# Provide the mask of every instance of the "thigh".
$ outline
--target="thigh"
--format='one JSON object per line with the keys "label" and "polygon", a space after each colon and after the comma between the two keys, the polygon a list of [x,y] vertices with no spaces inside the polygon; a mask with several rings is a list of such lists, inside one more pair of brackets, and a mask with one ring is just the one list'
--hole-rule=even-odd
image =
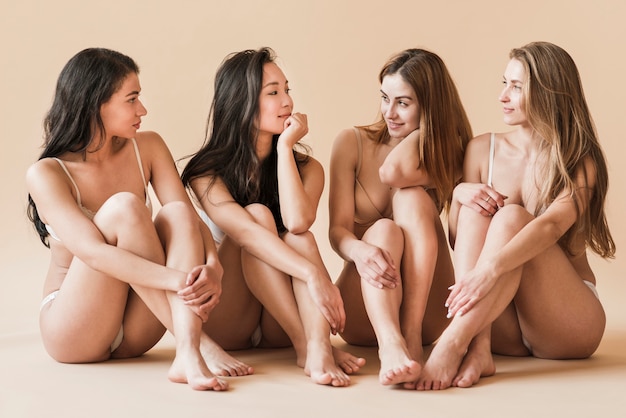
{"label": "thigh", "polygon": [[222,292],[219,303],[211,313],[208,321],[204,324],[203,328],[207,334],[225,349],[243,349],[251,347],[250,339],[261,321],[262,306],[250,291],[245,280],[242,268],[241,249],[230,237],[226,236],[218,249],[219,258],[224,270],[222,282]]}
{"label": "thigh", "polygon": [[129,290],[129,285],[92,269],[75,257],[71,264],[55,299],[42,307],[40,314],[40,325],[43,342],[51,356],[61,362],[80,363],[107,360],[110,356],[110,346],[118,334],[123,321]]}
{"label": "thigh", "polygon": [[259,327],[260,334],[257,335],[261,337],[257,345],[262,348],[278,348],[289,347],[293,345],[289,337],[280,325],[267,309],[262,309],[261,320]]}
{"label": "thigh", "polygon": [[598,298],[585,283],[565,253],[557,244],[525,264],[519,288],[514,300],[522,333],[532,348],[533,354],[540,357],[553,358],[582,358],[590,356],[598,346],[604,331],[606,320],[603,308]]}
{"label": "thigh", "polygon": [[158,319],[134,290],[130,289],[128,295],[124,314],[122,331],[123,339],[120,345],[111,354],[111,358],[130,358],[140,356],[152,348],[164,335],[166,328]]}
{"label": "thigh", "polygon": [[437,259],[434,271],[433,278],[424,315],[422,336],[424,345],[431,344],[439,337],[450,321],[447,317],[447,309],[445,306],[445,302],[449,294],[449,287],[454,284],[455,272],[446,235],[440,220],[435,226],[437,233]]}

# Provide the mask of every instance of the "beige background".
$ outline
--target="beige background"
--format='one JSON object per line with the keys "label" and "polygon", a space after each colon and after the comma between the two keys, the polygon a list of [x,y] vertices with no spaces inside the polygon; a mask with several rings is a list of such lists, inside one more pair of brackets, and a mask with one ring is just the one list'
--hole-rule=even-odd
{"label": "beige background", "polygon": [[[607,339],[624,343],[625,314],[621,306],[626,267],[620,251],[626,243],[626,212],[624,154],[624,75],[626,71],[626,3],[621,0],[531,0],[512,2],[489,0],[464,1],[262,0],[167,1],[151,0],[89,2],[84,0],[0,0],[0,139],[0,193],[2,200],[0,267],[0,337],[21,336],[37,341],[37,312],[49,253],[39,242],[26,217],[25,169],[38,158],[43,117],[50,105],[57,75],[70,57],[85,47],[100,46],[115,49],[132,56],[141,67],[142,97],[149,112],[141,128],[158,131],[168,143],[176,159],[195,151],[201,144],[212,91],[213,76],[219,63],[230,52],[263,46],[274,47],[292,87],[296,110],[309,115],[310,133],[304,140],[313,147],[315,155],[327,168],[331,144],[338,131],[351,125],[371,123],[377,115],[379,99],[377,72],[391,54],[408,47],[425,47],[442,56],[457,84],[475,133],[504,129],[497,99],[509,49],[536,40],[547,40],[566,48],[578,64],[590,107],[607,157],[611,183],[606,210],[619,253],[614,261],[592,260],[599,277],[598,286],[609,315]],[[327,195],[325,191],[314,231],[320,241],[324,258],[334,278],[342,265],[327,242]],[[37,350],[41,362],[50,361]]]}

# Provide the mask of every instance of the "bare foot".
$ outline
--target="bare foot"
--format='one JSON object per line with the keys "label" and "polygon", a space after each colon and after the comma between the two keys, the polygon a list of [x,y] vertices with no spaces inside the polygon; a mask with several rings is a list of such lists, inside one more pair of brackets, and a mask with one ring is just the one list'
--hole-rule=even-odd
{"label": "bare foot", "polygon": [[193,390],[206,390],[223,391],[228,389],[228,383],[212,375],[198,350],[191,348],[187,350],[177,349],[177,354],[168,373],[168,377],[172,382],[181,383],[188,383]]}
{"label": "bare foot", "polygon": [[405,345],[402,343],[398,344],[387,344],[379,348],[379,356],[381,363],[381,368],[379,374],[379,380],[382,385],[393,385],[397,384],[415,382],[418,378],[422,369],[421,364],[411,358]]}
{"label": "bare foot", "polygon": [[417,382],[405,384],[405,388],[421,390],[442,390],[451,386],[453,378],[455,377],[465,353],[465,350],[457,349],[451,345],[446,345],[439,342],[434,347],[428,360],[427,360],[422,372]]}
{"label": "bare foot", "polygon": [[336,387],[342,387],[350,385],[350,378],[336,363],[332,353],[332,347],[328,344],[317,342],[309,342],[307,345],[308,349],[306,363],[304,368],[305,372],[315,383],[323,385],[330,385]]}
{"label": "bare foot", "polygon": [[352,354],[337,348],[333,346],[332,349],[333,356],[337,365],[347,374],[352,374],[356,373],[366,364],[366,360],[363,358],[354,356]]}
{"label": "bare foot", "polygon": [[470,347],[462,362],[458,372],[452,382],[452,385],[457,387],[466,388],[470,387],[478,382],[481,377],[491,376],[495,374],[496,368],[489,348],[486,350],[470,345]]}
{"label": "bare foot", "polygon": [[202,356],[211,372],[217,376],[242,376],[254,374],[254,369],[250,366],[236,359],[223,350],[220,346],[207,336],[203,336],[201,343]]}

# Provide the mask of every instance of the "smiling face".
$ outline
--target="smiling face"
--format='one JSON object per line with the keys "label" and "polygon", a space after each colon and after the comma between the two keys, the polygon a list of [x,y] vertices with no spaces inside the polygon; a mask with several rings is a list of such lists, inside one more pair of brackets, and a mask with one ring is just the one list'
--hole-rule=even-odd
{"label": "smiling face", "polygon": [[275,63],[265,63],[263,69],[263,77],[262,86],[259,99],[259,118],[258,127],[260,136],[269,134],[274,135],[282,133],[285,128],[285,120],[291,115],[293,107],[293,101],[289,94],[289,88],[287,79],[281,69]]}
{"label": "smiling face", "polygon": [[414,89],[403,78],[400,74],[396,73],[385,76],[382,81],[381,88],[382,97],[381,102],[381,112],[385,120],[391,138],[402,139],[419,127],[419,106]]}
{"label": "smiling face", "polygon": [[503,79],[504,87],[499,97],[499,100],[503,106],[504,122],[509,125],[519,125],[527,123],[527,118],[525,110],[524,89],[524,85],[527,81],[527,75],[523,64],[518,59],[511,59],[506,67]]}
{"label": "smiling face", "polygon": [[131,72],[124,80],[120,88],[112,95],[110,99],[101,106],[100,114],[107,137],[133,138],[140,127],[141,117],[147,114],[146,109],[140,101],[139,96],[141,89],[137,73]]}

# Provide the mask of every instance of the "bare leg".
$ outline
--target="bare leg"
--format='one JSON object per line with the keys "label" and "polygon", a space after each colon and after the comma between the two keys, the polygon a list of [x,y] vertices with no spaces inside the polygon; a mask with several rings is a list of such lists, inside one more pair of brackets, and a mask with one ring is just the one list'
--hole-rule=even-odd
{"label": "bare leg", "polygon": [[[403,285],[401,280],[398,286],[392,289],[388,288],[379,289],[362,281],[362,295],[368,316],[375,332],[379,348],[379,356],[381,364],[379,375],[379,382],[384,385],[391,385],[416,380],[421,370],[421,365],[411,356],[400,326],[400,309],[403,298]],[[381,219],[367,230],[362,240],[390,252],[396,266],[401,265],[405,241],[403,231],[391,219]]]}
{"label": "bare leg", "polygon": [[[444,389],[452,385],[453,380],[462,385],[478,382],[479,376],[493,374],[495,370],[491,356],[488,326],[499,316],[510,303],[517,289],[521,276],[521,267],[498,280],[491,292],[463,316],[455,316],[435,347],[416,386],[418,390],[437,390]],[[511,231],[505,235],[503,230],[496,232],[497,228],[491,228],[491,218],[487,218],[463,207],[459,215],[459,225],[455,249],[455,258],[457,274],[461,275],[473,267],[478,260],[480,253],[491,254],[507,242],[516,231]],[[482,331],[484,332],[473,342],[474,338]],[[466,360],[461,371],[461,363]]]}
{"label": "bare leg", "polygon": [[401,227],[404,234],[404,251],[402,257],[402,270],[404,293],[401,314],[402,332],[406,339],[411,356],[422,366],[424,362],[423,355],[423,344],[430,344],[436,340],[448,324],[444,303],[448,293],[448,288],[454,281],[454,272],[446,237],[438,210],[431,196],[421,186],[399,190],[394,197],[394,221]]}
{"label": "bare leg", "polygon": [[[201,319],[193,313],[174,292],[166,292],[168,301],[172,312],[172,329],[176,342],[176,357],[169,371],[169,379],[175,382],[188,383],[194,390],[224,390],[228,388],[227,383],[213,376],[208,367],[200,351],[202,324]],[[155,220],[155,225],[166,254],[166,265],[177,270],[188,271],[204,262],[204,246],[198,223],[198,218],[187,205],[181,202],[172,202],[163,207]]]}
{"label": "bare leg", "polygon": [[[43,308],[40,317],[41,332],[44,344],[52,357],[61,362],[78,363],[103,361],[111,357],[122,358],[139,356],[159,341],[165,330],[141,299],[131,290],[128,284],[94,270],[75,257],[68,270],[56,299]],[[120,193],[111,197],[100,209],[94,221],[109,243],[158,263],[164,263],[163,250],[159,242],[150,216],[142,202],[130,193]],[[123,323],[125,334],[119,347],[112,354],[110,346],[118,334]]]}
{"label": "bare leg", "polygon": [[[337,369],[330,344],[330,333],[328,324],[311,299],[305,284],[297,279],[293,280],[287,275],[255,257],[244,252],[242,255],[243,275],[250,290],[258,300],[281,327],[283,332],[270,334],[275,327],[263,328],[264,341],[269,344],[273,342],[284,346],[284,335],[288,336],[296,351],[298,365],[304,368],[316,383],[344,386],[349,380],[345,374]],[[286,234],[284,241],[310,261],[317,264],[319,268],[324,268],[314,239],[311,232],[298,235]],[[260,205],[252,205],[246,208],[259,224],[277,234],[272,213],[265,207]],[[356,370],[363,361],[340,351],[335,351],[344,354],[340,360],[346,369]]]}
{"label": "bare leg", "polygon": [[[365,363],[365,359],[356,357],[348,353],[331,346],[330,341],[330,326],[311,298],[306,283],[293,278],[293,288],[307,340],[307,358],[305,370],[317,383],[328,384],[335,386],[347,386],[350,380],[346,373],[352,373],[358,371]],[[311,231],[296,235],[287,233],[284,238],[285,242],[308,260],[318,266],[321,270],[326,271],[314,237]],[[330,282],[330,276],[327,275]]]}
{"label": "bare leg", "polygon": [[345,263],[344,268],[335,282],[340,291],[344,303],[344,307],[346,314],[346,322],[344,331],[340,334],[343,340],[352,345],[363,346],[377,346],[377,341],[376,336],[365,308],[361,286],[361,279],[355,266],[354,263]]}

